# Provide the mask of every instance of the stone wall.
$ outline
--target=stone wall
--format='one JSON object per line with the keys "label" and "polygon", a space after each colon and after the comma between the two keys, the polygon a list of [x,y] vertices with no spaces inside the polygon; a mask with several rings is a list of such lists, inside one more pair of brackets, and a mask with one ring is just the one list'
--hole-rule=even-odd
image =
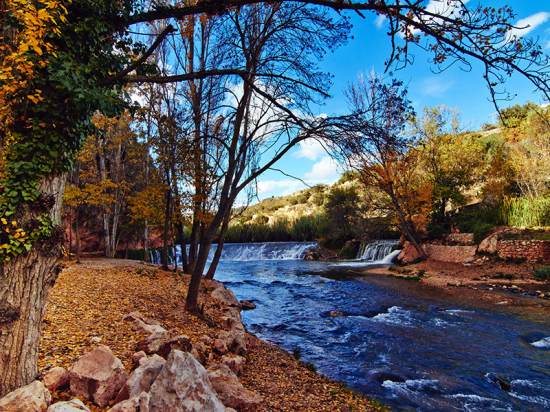
{"label": "stone wall", "polygon": [[546,240],[500,240],[497,249],[498,256],[504,259],[521,259],[531,263],[544,262],[550,262],[550,241]]}
{"label": "stone wall", "polygon": [[446,246],[440,245],[429,244],[423,245],[423,249],[430,258],[438,261],[460,263],[467,263],[474,260],[477,247],[475,246]]}

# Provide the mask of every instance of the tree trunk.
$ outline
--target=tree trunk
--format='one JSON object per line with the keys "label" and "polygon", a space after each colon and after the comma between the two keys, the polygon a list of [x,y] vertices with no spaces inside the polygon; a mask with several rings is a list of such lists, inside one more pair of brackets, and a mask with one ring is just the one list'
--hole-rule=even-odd
{"label": "tree trunk", "polygon": [[151,260],[149,255],[148,238],[148,222],[149,221],[145,220],[144,225],[143,245],[144,255],[144,262],[150,262]]}
{"label": "tree trunk", "polygon": [[170,188],[166,190],[166,203],[165,214],[164,241],[164,246],[162,254],[162,270],[168,270],[168,255],[169,233],[170,217],[171,195],[171,190]]}
{"label": "tree trunk", "polygon": [[104,253],[105,257],[111,257],[111,252],[110,248],[111,244],[110,238],[109,221],[109,214],[105,212],[103,214],[103,220],[104,242]]}
{"label": "tree trunk", "polygon": [[[61,269],[59,263],[62,252],[62,242],[45,239],[44,242],[37,242],[28,252],[15,257],[0,267],[0,397],[20,387],[28,384],[36,378],[38,371],[37,363],[43,320],[50,291]],[[60,176],[42,181],[39,188],[42,193],[55,196],[55,203],[49,213],[54,222],[60,223],[62,199],[66,177]],[[38,217],[37,211],[27,210],[18,215],[18,223],[25,223]]]}
{"label": "tree trunk", "polygon": [[229,215],[224,220],[221,230],[216,250],[212,261],[210,265],[207,274],[204,276],[208,279],[213,279],[218,264],[222,253],[226,234],[229,222]]}
{"label": "tree trunk", "polygon": [[180,220],[176,226],[176,227],[180,241],[181,254],[182,262],[182,270],[184,273],[188,273],[188,266],[186,249],[186,245],[184,235],[184,231],[183,224]]}
{"label": "tree trunk", "polygon": [[395,196],[392,194],[390,194],[393,205],[397,212],[400,220],[402,224],[404,230],[411,243],[414,247],[422,259],[427,260],[428,257],[416,239],[416,237],[410,228],[404,216],[400,205]]}
{"label": "tree trunk", "polygon": [[76,250],[76,261],[79,265],[81,262],[81,248],[79,230],[79,206],[77,206],[75,212],[75,230]]}

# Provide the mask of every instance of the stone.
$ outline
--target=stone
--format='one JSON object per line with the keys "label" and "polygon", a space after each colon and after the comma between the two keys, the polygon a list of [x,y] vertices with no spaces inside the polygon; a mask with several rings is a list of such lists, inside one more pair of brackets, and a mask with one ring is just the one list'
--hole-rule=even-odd
{"label": "stone", "polygon": [[232,291],[226,288],[222,285],[211,292],[211,296],[224,302],[227,306],[234,307],[238,308],[240,311],[241,307],[239,302],[236,298]]}
{"label": "stone", "polygon": [[168,355],[174,348],[188,353],[192,348],[191,341],[189,337],[185,335],[181,335],[172,337],[168,334],[161,333],[159,334],[154,334],[137,343],[137,350],[142,351],[149,355],[156,354],[166,359]]}
{"label": "stone", "polygon": [[192,344],[193,348],[200,352],[206,353],[207,349],[204,343],[202,342],[196,342]]}
{"label": "stone", "polygon": [[141,358],[139,362],[139,366],[131,373],[128,379],[120,390],[114,402],[118,403],[131,398],[138,397],[140,393],[149,391],[150,387],[161,371],[166,362],[163,358],[155,354],[151,355],[153,356]]}
{"label": "stone", "polygon": [[213,339],[207,335],[203,335],[199,337],[199,340],[205,344],[205,345],[212,346],[213,344]]}
{"label": "stone", "polygon": [[131,322],[131,324],[132,328],[136,331],[140,333],[147,334],[151,334],[158,333],[167,332],[166,329],[162,328],[161,326],[155,325],[149,325],[144,322],[140,319],[136,319]]}
{"label": "stone", "polygon": [[460,245],[473,245],[474,243],[474,234],[472,233],[452,233],[446,236],[446,241]]}
{"label": "stone", "polygon": [[501,389],[507,392],[511,390],[511,384],[507,381],[501,377],[493,373],[488,373],[486,376],[487,379]]}
{"label": "stone", "polygon": [[240,302],[242,310],[251,310],[256,309],[256,306],[252,301],[248,300],[241,300]]}
{"label": "stone", "polygon": [[81,400],[77,399],[73,399],[65,402],[59,402],[52,405],[48,408],[46,412],[91,412],[89,408],[87,408]]}
{"label": "stone", "polygon": [[129,376],[120,360],[116,358],[107,346],[101,345],[86,354],[75,363],[70,372],[70,384],[71,392],[76,396],[82,396],[84,399],[91,400],[101,407],[105,407],[115,397],[126,381]]}
{"label": "stone", "polygon": [[263,400],[261,396],[252,391],[245,389],[239,381],[236,375],[230,370],[228,366],[221,364],[214,364],[207,369],[208,377],[219,398],[225,406],[236,409],[241,412],[253,412],[257,410]]}
{"label": "stone", "polygon": [[0,412],[39,412],[46,409],[51,402],[52,398],[50,393],[41,381],[36,380],[28,385],[9,393],[0,399]]}
{"label": "stone", "polygon": [[415,248],[410,242],[406,241],[403,248],[397,257],[397,260],[404,264],[409,263],[420,257],[420,256]]}
{"label": "stone", "polygon": [[138,311],[135,311],[130,313],[123,318],[123,320],[132,322],[133,321],[137,319],[138,319],[149,325],[159,326],[163,325],[159,322],[153,319],[146,317]]}
{"label": "stone", "polygon": [[115,404],[108,412],[149,412],[149,401],[150,397],[147,392],[142,392],[139,396],[133,397],[130,399]]}
{"label": "stone", "polygon": [[168,356],[166,364],[150,389],[149,412],[226,412],[226,408],[219,400],[210,382],[204,367],[198,363],[192,355],[178,350],[173,350]]}
{"label": "stone", "polygon": [[192,348],[190,352],[195,359],[202,365],[204,366],[206,363],[206,359],[205,355],[201,352],[198,351],[194,348]]}
{"label": "stone", "polygon": [[42,382],[47,389],[51,392],[53,392],[58,389],[65,387],[69,385],[69,372],[61,367],[54,367],[45,374],[42,379]]}
{"label": "stone", "polygon": [[132,355],[132,361],[137,364],[139,364],[139,361],[143,358],[147,356],[145,352],[144,351],[140,351],[135,353]]}
{"label": "stone", "polygon": [[92,337],[91,340],[92,343],[99,343],[103,340],[102,339],[101,337],[94,336],[96,337]]}
{"label": "stone", "polygon": [[476,258],[475,257],[477,246],[447,246],[428,244],[423,247],[428,257],[434,260],[445,262],[462,263],[472,261]]}
{"label": "stone", "polygon": [[231,355],[226,355],[222,356],[222,363],[230,368],[233,373],[238,376],[242,373],[246,364],[246,358],[245,358],[241,356],[230,354]]}
{"label": "stone", "polygon": [[[245,355],[247,351],[246,333],[242,330],[226,331],[220,331],[214,344],[214,350],[218,351],[222,355],[230,351],[238,355]],[[223,352],[223,347],[227,348],[227,351]]]}
{"label": "stone", "polygon": [[478,253],[480,253],[495,254],[498,250],[498,245],[499,241],[498,238],[498,234],[494,234],[482,240],[478,247]]}
{"label": "stone", "polygon": [[327,314],[331,317],[341,317],[345,316],[344,312],[333,310],[335,311],[331,311]]}

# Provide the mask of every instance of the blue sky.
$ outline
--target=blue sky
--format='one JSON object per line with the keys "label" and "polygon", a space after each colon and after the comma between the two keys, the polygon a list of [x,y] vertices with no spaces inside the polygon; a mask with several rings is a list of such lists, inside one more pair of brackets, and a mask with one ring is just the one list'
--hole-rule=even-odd
{"label": "blue sky", "polygon": [[[401,79],[408,85],[409,95],[417,112],[421,111],[423,107],[443,105],[460,109],[464,123],[470,122],[469,128],[476,131],[484,123],[491,123],[495,108],[488,99],[489,93],[482,77],[482,67],[474,64],[471,72],[464,72],[458,67],[452,67],[443,73],[435,74],[429,69],[434,68],[426,61],[430,56],[419,49],[414,51],[415,61],[413,65],[394,73],[396,78]],[[326,104],[318,109],[319,114],[344,114],[347,109],[342,90],[351,82],[355,81],[361,72],[366,73],[372,70],[378,73],[384,72],[384,61],[389,57],[390,41],[385,23],[374,14],[366,14],[364,20],[358,16],[352,16],[352,34],[355,38],[349,40],[349,44],[326,56],[320,67],[334,76],[331,92],[333,96]],[[306,142],[280,161],[276,167],[303,180],[312,186],[319,183],[333,184],[340,177],[342,170],[315,142]],[[550,54],[550,5],[548,1],[495,0],[482,0],[480,4],[497,8],[506,5],[511,6],[516,15],[515,24],[522,27],[529,24],[531,28],[524,31],[523,36],[538,38],[545,54]],[[258,179],[259,198],[286,195],[306,187],[301,182],[274,171],[268,171]],[[534,87],[518,75],[514,75],[506,84],[506,89],[517,97],[511,102],[503,102],[502,107],[518,103],[523,104],[529,100],[539,103],[543,103],[541,96],[533,92]],[[468,6],[478,3],[474,0],[470,0]]]}

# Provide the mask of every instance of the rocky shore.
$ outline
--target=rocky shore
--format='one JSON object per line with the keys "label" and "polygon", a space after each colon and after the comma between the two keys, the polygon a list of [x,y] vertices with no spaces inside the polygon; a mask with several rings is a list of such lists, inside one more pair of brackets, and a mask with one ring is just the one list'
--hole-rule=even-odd
{"label": "rocky shore", "polygon": [[57,412],[88,411],[140,412],[153,411],[375,411],[381,409],[376,404],[337,383],[315,373],[313,368],[286,352],[249,334],[243,326],[240,314],[241,304],[220,282],[204,281],[199,301],[203,311],[199,317],[182,310],[189,278],[181,273],[165,272],[154,266],[128,260],[88,259],[81,265],[71,264],[62,272],[53,290],[45,319],[39,362],[39,375],[33,383],[0,399],[0,411],[42,411]]}

